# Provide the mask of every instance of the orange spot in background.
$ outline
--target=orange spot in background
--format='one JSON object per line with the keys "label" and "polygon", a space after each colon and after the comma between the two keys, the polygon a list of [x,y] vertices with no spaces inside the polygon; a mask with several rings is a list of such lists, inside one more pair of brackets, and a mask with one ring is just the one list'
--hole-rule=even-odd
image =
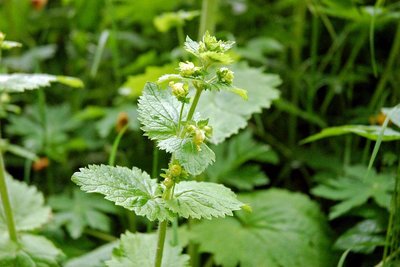
{"label": "orange spot in background", "polygon": [[34,8],[34,9],[38,10],[38,11],[43,9],[47,3],[49,1],[47,0],[31,0],[31,3]]}
{"label": "orange spot in background", "polygon": [[127,112],[120,112],[118,115],[116,126],[116,131],[119,132],[127,125],[129,121],[129,117]]}
{"label": "orange spot in background", "polygon": [[[372,125],[383,125],[383,124],[386,119],[386,115],[381,112],[377,115],[371,116],[369,118],[369,123]],[[389,120],[389,124],[390,126],[390,122]]]}
{"label": "orange spot in background", "polygon": [[50,164],[49,159],[47,157],[43,157],[41,158],[40,158],[36,161],[33,163],[32,168],[33,170],[37,172],[47,168]]}

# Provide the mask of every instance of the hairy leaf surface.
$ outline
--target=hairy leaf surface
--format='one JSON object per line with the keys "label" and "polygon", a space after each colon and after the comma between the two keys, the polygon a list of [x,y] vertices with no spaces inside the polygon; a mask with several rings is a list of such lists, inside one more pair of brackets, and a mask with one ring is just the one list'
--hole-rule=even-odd
{"label": "hairy leaf surface", "polygon": [[240,200],[251,205],[253,212],[247,213],[243,211],[237,212],[237,217],[204,221],[192,227],[192,239],[200,244],[200,251],[214,254],[215,263],[229,267],[237,266],[248,267],[258,266],[279,267],[319,267],[332,266],[334,261],[330,249],[331,245],[330,234],[326,221],[316,204],[304,195],[276,189],[238,196]]}
{"label": "hairy leaf surface", "polygon": [[48,267],[60,267],[59,261],[63,254],[60,250],[53,245],[50,241],[43,237],[27,234],[19,234],[19,243],[18,245],[9,240],[9,238],[0,234],[0,266],[5,267],[23,267],[27,266]]}
{"label": "hairy leaf surface", "polygon": [[117,204],[135,212],[137,215],[146,216],[150,221],[171,219],[173,215],[170,211],[165,208],[165,204],[162,198],[162,191],[160,186],[155,179],[151,179],[149,175],[139,169],[134,167],[130,169],[126,167],[116,167],[104,165],[90,165],[86,168],[82,168],[72,176],[72,181],[79,185],[83,191],[91,193],[94,192],[104,194],[105,198]]}
{"label": "hairy leaf surface", "polygon": [[32,90],[37,89],[41,87],[45,87],[49,86],[54,82],[58,82],[69,86],[78,88],[83,87],[82,81],[76,78],[64,76],[57,76],[46,74],[27,74],[19,73],[17,74],[0,74],[0,92],[22,92],[26,90]]}
{"label": "hairy leaf surface", "polygon": [[[29,186],[26,184],[13,179],[10,177],[6,179],[9,192],[12,210],[14,211],[14,219],[17,231],[26,231],[38,229],[50,220],[51,211],[50,208],[44,205],[44,196],[33,186]],[[0,236],[3,232],[7,232],[7,228],[5,216],[2,203],[0,201]]]}
{"label": "hairy leaf surface", "polygon": [[168,208],[174,212],[185,218],[192,218],[196,219],[205,218],[210,219],[213,217],[224,217],[227,215],[233,215],[232,211],[239,210],[244,204],[238,200],[235,194],[230,189],[219,184],[206,182],[185,181],[178,183],[175,187],[174,199],[167,201]]}
{"label": "hairy leaf surface", "polygon": [[372,199],[380,206],[388,209],[390,204],[391,194],[394,188],[395,175],[387,174],[377,174],[373,169],[367,176],[367,168],[364,166],[353,166],[345,169],[344,174],[332,179],[326,179],[318,186],[312,189],[313,194],[321,197],[333,200],[340,201],[340,203],[333,206],[329,215],[330,219],[333,219],[343,215],[352,209],[366,203],[370,199]]}
{"label": "hairy leaf surface", "polygon": [[[114,250],[112,259],[110,261],[106,262],[108,267],[135,267],[154,266],[157,243],[157,235],[153,233],[151,234],[134,233],[127,232],[121,236],[120,245],[118,249]],[[169,242],[165,242],[162,263],[161,267],[181,267],[188,266],[189,256],[182,254],[182,247],[178,246],[172,247]]]}
{"label": "hairy leaf surface", "polygon": [[247,120],[255,113],[260,113],[263,108],[269,108],[273,100],[279,98],[279,92],[276,88],[281,82],[279,76],[271,74],[265,74],[259,69],[250,67],[243,63],[239,63],[232,67],[235,76],[233,84],[237,87],[247,90],[247,102],[237,95],[224,91],[207,91],[203,93],[200,99],[197,110],[203,118],[209,118],[210,124],[213,128],[213,135],[211,139],[212,143],[216,144],[220,143],[230,136],[236,133],[247,125]]}

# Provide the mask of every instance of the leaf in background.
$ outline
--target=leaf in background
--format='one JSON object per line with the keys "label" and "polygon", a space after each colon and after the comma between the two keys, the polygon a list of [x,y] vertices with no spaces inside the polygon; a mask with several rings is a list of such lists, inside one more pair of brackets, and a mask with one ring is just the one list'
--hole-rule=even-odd
{"label": "leaf in background", "polygon": [[[8,177],[6,180],[9,192],[11,205],[14,215],[15,226],[17,231],[26,231],[38,229],[51,220],[51,212],[50,208],[44,205],[44,196],[33,186],[31,186]],[[0,203],[0,235],[8,231],[2,204]]]}
{"label": "leaf in background", "polygon": [[180,10],[176,12],[169,12],[163,13],[160,15],[154,18],[153,22],[158,31],[162,32],[166,32],[175,27],[180,27],[184,26],[186,21],[189,21],[196,17],[200,15],[200,11],[186,11]]}
{"label": "leaf in background", "polygon": [[24,147],[38,154],[44,154],[56,161],[62,161],[64,160],[69,149],[69,145],[75,140],[71,138],[70,133],[80,127],[80,123],[76,120],[73,119],[69,106],[65,105],[58,106],[46,106],[45,111],[46,116],[44,122],[40,115],[40,110],[38,106],[27,107],[22,116],[13,115],[9,116],[10,124],[6,131],[11,135],[17,135],[23,138]]}
{"label": "leaf in background", "polygon": [[17,42],[11,41],[4,41],[0,42],[0,49],[5,50],[7,50],[15,48],[22,47],[22,44]]}
{"label": "leaf in background", "polygon": [[277,40],[272,38],[266,37],[257,37],[252,39],[247,42],[245,47],[241,47],[236,49],[241,56],[247,59],[264,64],[267,63],[268,59],[265,55],[276,55],[282,53],[284,50],[284,46]]}
{"label": "leaf in background", "polygon": [[398,127],[400,127],[400,106],[396,106],[392,108],[383,108],[382,111],[386,116],[389,116],[390,121]]}
{"label": "leaf in background", "polygon": [[368,254],[374,251],[377,246],[383,246],[385,242],[385,238],[384,236],[386,229],[386,224],[381,222],[383,220],[375,219],[369,219],[358,223],[354,226],[341,235],[335,242],[334,247],[338,249],[343,250],[351,249],[352,252],[355,252]]}
{"label": "leaf in background", "polygon": [[103,194],[107,200],[114,201],[116,205],[122,206],[127,209],[132,210],[138,215],[145,216],[151,221],[160,220],[173,219],[173,214],[165,208],[165,203],[162,197],[162,190],[156,179],[151,179],[148,174],[135,167],[131,169],[124,167],[115,167],[104,165],[90,165],[86,168],[80,168],[80,171],[73,174],[72,181],[79,185],[83,191],[90,193],[94,192]]}
{"label": "leaf in background", "polygon": [[35,70],[35,67],[37,67],[40,61],[44,61],[44,60],[52,58],[55,54],[56,50],[56,44],[49,44],[51,45],[38,46],[29,50],[23,54],[19,56],[13,56],[7,57],[2,60],[2,63],[6,66],[14,70],[22,71],[27,72],[31,72]]}
{"label": "leaf in background", "polygon": [[250,190],[257,186],[264,185],[269,182],[268,178],[257,164],[247,163],[250,161],[256,161],[275,164],[278,160],[277,154],[271,150],[269,146],[255,141],[252,138],[250,131],[245,131],[233,137],[229,141],[214,147],[213,148],[214,151],[218,160],[206,170],[207,179],[208,181],[224,183],[242,190]]}
{"label": "leaf in background", "polygon": [[[139,120],[142,124],[142,129],[151,140],[157,141],[157,146],[161,149],[165,150],[170,153],[175,153],[175,155],[185,169],[192,175],[197,175],[204,171],[211,163],[215,161],[215,154],[205,143],[201,144],[201,150],[198,150],[191,137],[180,137],[180,133],[178,125],[181,103],[172,95],[170,91],[162,89],[157,85],[153,83],[147,83],[142,96],[140,97],[138,106]],[[187,107],[183,112],[182,118],[185,118],[187,113]]]}
{"label": "leaf in background", "polygon": [[174,199],[167,201],[167,207],[174,212],[185,218],[191,218],[198,219],[205,218],[210,219],[213,217],[224,217],[227,215],[231,216],[233,215],[232,211],[239,210],[244,205],[242,202],[238,201],[236,196],[230,189],[219,184],[206,182],[184,181],[176,184],[174,192]]}
{"label": "leaf in background", "polygon": [[105,213],[110,213],[114,214],[117,212],[117,208],[108,201],[98,195],[86,194],[78,190],[74,190],[73,193],[72,198],[66,194],[53,196],[49,198],[49,205],[55,210],[54,221],[58,227],[65,225],[68,232],[72,238],[76,239],[82,236],[84,230],[88,227],[110,233],[112,221]]}
{"label": "leaf in background", "polygon": [[43,237],[27,234],[19,234],[19,243],[18,245],[9,240],[9,238],[0,235],[0,266],[5,267],[17,267],[15,266],[28,267],[34,266],[41,267],[59,267],[60,265],[59,260],[63,255],[62,251],[55,247],[50,241]]}
{"label": "leaf in background", "polygon": [[344,174],[336,178],[322,180],[320,185],[317,186],[312,189],[312,193],[317,196],[341,202],[332,207],[329,216],[330,219],[334,219],[343,215],[352,209],[360,206],[366,203],[371,198],[381,207],[389,209],[390,200],[394,185],[395,180],[394,175],[382,173],[378,174],[372,169],[367,176],[367,167],[363,166],[354,166],[345,168]]}
{"label": "leaf in background", "polygon": [[[157,243],[157,235],[154,233],[148,234],[127,232],[121,236],[120,246],[113,251],[113,256],[111,260],[106,262],[108,267],[137,267],[154,266]],[[178,246],[172,247],[168,241],[165,242],[162,262],[162,267],[183,267],[188,266],[189,256],[182,253],[182,247]]]}
{"label": "leaf in background", "polygon": [[64,76],[57,76],[46,74],[27,74],[20,73],[16,74],[0,74],[0,92],[7,92],[11,93],[18,92],[23,92],[26,90],[32,90],[37,89],[41,87],[45,87],[50,86],[52,82],[57,82],[73,87],[79,88],[83,87],[82,81],[76,78]]}
{"label": "leaf in background", "polygon": [[142,95],[143,89],[147,82],[156,82],[159,77],[166,73],[171,73],[176,72],[177,64],[169,64],[162,66],[150,66],[146,67],[145,73],[131,76],[128,76],[128,80],[119,88],[119,93],[122,95],[131,96],[129,97],[137,98]]}
{"label": "leaf in background", "polygon": [[64,267],[102,267],[106,266],[105,261],[110,259],[112,254],[112,251],[119,245],[119,241],[114,241],[116,242],[111,242],[101,246],[83,255],[69,260],[65,263]]}
{"label": "leaf in background", "polygon": [[230,136],[236,133],[247,125],[247,120],[255,113],[260,113],[263,108],[269,108],[273,100],[279,98],[279,91],[275,88],[280,85],[281,81],[278,75],[268,74],[264,74],[260,69],[248,67],[246,63],[239,63],[232,67],[235,77],[233,82],[235,86],[247,90],[248,100],[244,102],[241,97],[226,91],[217,92],[213,91],[206,91],[201,96],[197,110],[203,118],[209,118],[210,124],[213,128],[213,135],[210,141],[215,144],[220,143]]}
{"label": "leaf in background", "polygon": [[213,253],[216,264],[231,267],[239,265],[243,267],[265,266],[272,267],[318,267],[333,266],[334,259],[332,259],[330,233],[326,220],[316,204],[304,195],[276,189],[261,191],[255,193],[239,195],[239,199],[252,207],[253,212],[249,213],[242,211],[236,213],[237,217],[204,221],[194,225],[191,230],[192,239],[200,244],[199,250],[202,252]]}
{"label": "leaf in background", "polygon": [[[381,131],[382,131],[382,127],[378,126],[356,125],[345,125],[343,126],[331,127],[323,129],[321,132],[310,136],[304,139],[299,143],[303,144],[313,142],[320,139],[329,137],[342,135],[346,134],[353,133],[366,138],[376,141],[380,135]],[[390,128],[386,128],[383,132],[382,141],[389,141],[400,140],[400,132],[394,130]]]}

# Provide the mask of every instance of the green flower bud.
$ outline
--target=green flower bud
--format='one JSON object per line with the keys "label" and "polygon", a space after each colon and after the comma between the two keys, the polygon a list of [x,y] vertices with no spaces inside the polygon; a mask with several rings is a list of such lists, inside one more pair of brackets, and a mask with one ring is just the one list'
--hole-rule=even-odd
{"label": "green flower bud", "polygon": [[230,84],[232,84],[234,77],[234,72],[229,69],[225,67],[221,67],[217,72],[217,76],[219,81],[223,83]]}
{"label": "green flower bud", "polygon": [[200,151],[201,151],[200,145],[203,144],[204,141],[206,137],[204,131],[199,129],[196,129],[195,134],[193,138],[193,141],[196,146],[197,150]]}
{"label": "green flower bud", "polygon": [[196,126],[192,125],[188,125],[186,129],[189,134],[194,134],[197,129]]}
{"label": "green flower bud", "polygon": [[195,66],[192,62],[187,61],[185,62],[181,62],[179,63],[179,67],[180,75],[183,77],[187,77],[194,76],[198,75],[200,68]]}
{"label": "green flower bud", "polygon": [[174,164],[170,166],[169,170],[171,175],[174,177],[180,176],[182,172],[182,167],[178,164]]}
{"label": "green flower bud", "polygon": [[211,138],[213,131],[212,127],[210,126],[204,126],[204,127],[203,129],[207,138]]}
{"label": "green flower bud", "polygon": [[170,177],[166,177],[164,181],[163,180],[163,184],[168,188],[171,188],[172,187],[174,183],[172,179]]}
{"label": "green flower bud", "polygon": [[172,81],[169,84],[169,85],[172,89],[172,91],[173,95],[177,97],[178,99],[181,98],[185,98],[189,92],[187,84],[181,83],[176,83]]}

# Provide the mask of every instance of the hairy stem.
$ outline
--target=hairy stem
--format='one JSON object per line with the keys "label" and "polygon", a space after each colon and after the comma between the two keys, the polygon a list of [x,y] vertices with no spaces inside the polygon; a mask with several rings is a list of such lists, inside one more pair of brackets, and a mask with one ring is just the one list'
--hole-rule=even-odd
{"label": "hairy stem", "polygon": [[193,116],[199,100],[202,92],[204,90],[200,87],[196,87],[196,93],[190,108],[189,112],[187,116],[186,121],[190,121],[191,120]]}
{"label": "hairy stem", "polygon": [[17,242],[17,235],[14,218],[12,209],[6,183],[6,173],[2,152],[0,149],[0,191],[1,201],[3,206],[6,222],[9,234],[10,239],[15,242]]}
{"label": "hairy stem", "polygon": [[[157,250],[156,249],[155,267],[161,267],[163,254],[165,240],[167,227],[168,223],[168,220],[164,220],[159,223],[158,235]],[[172,199],[173,193],[173,186],[169,187],[168,186],[165,192],[164,191],[163,199],[168,200]]]}

